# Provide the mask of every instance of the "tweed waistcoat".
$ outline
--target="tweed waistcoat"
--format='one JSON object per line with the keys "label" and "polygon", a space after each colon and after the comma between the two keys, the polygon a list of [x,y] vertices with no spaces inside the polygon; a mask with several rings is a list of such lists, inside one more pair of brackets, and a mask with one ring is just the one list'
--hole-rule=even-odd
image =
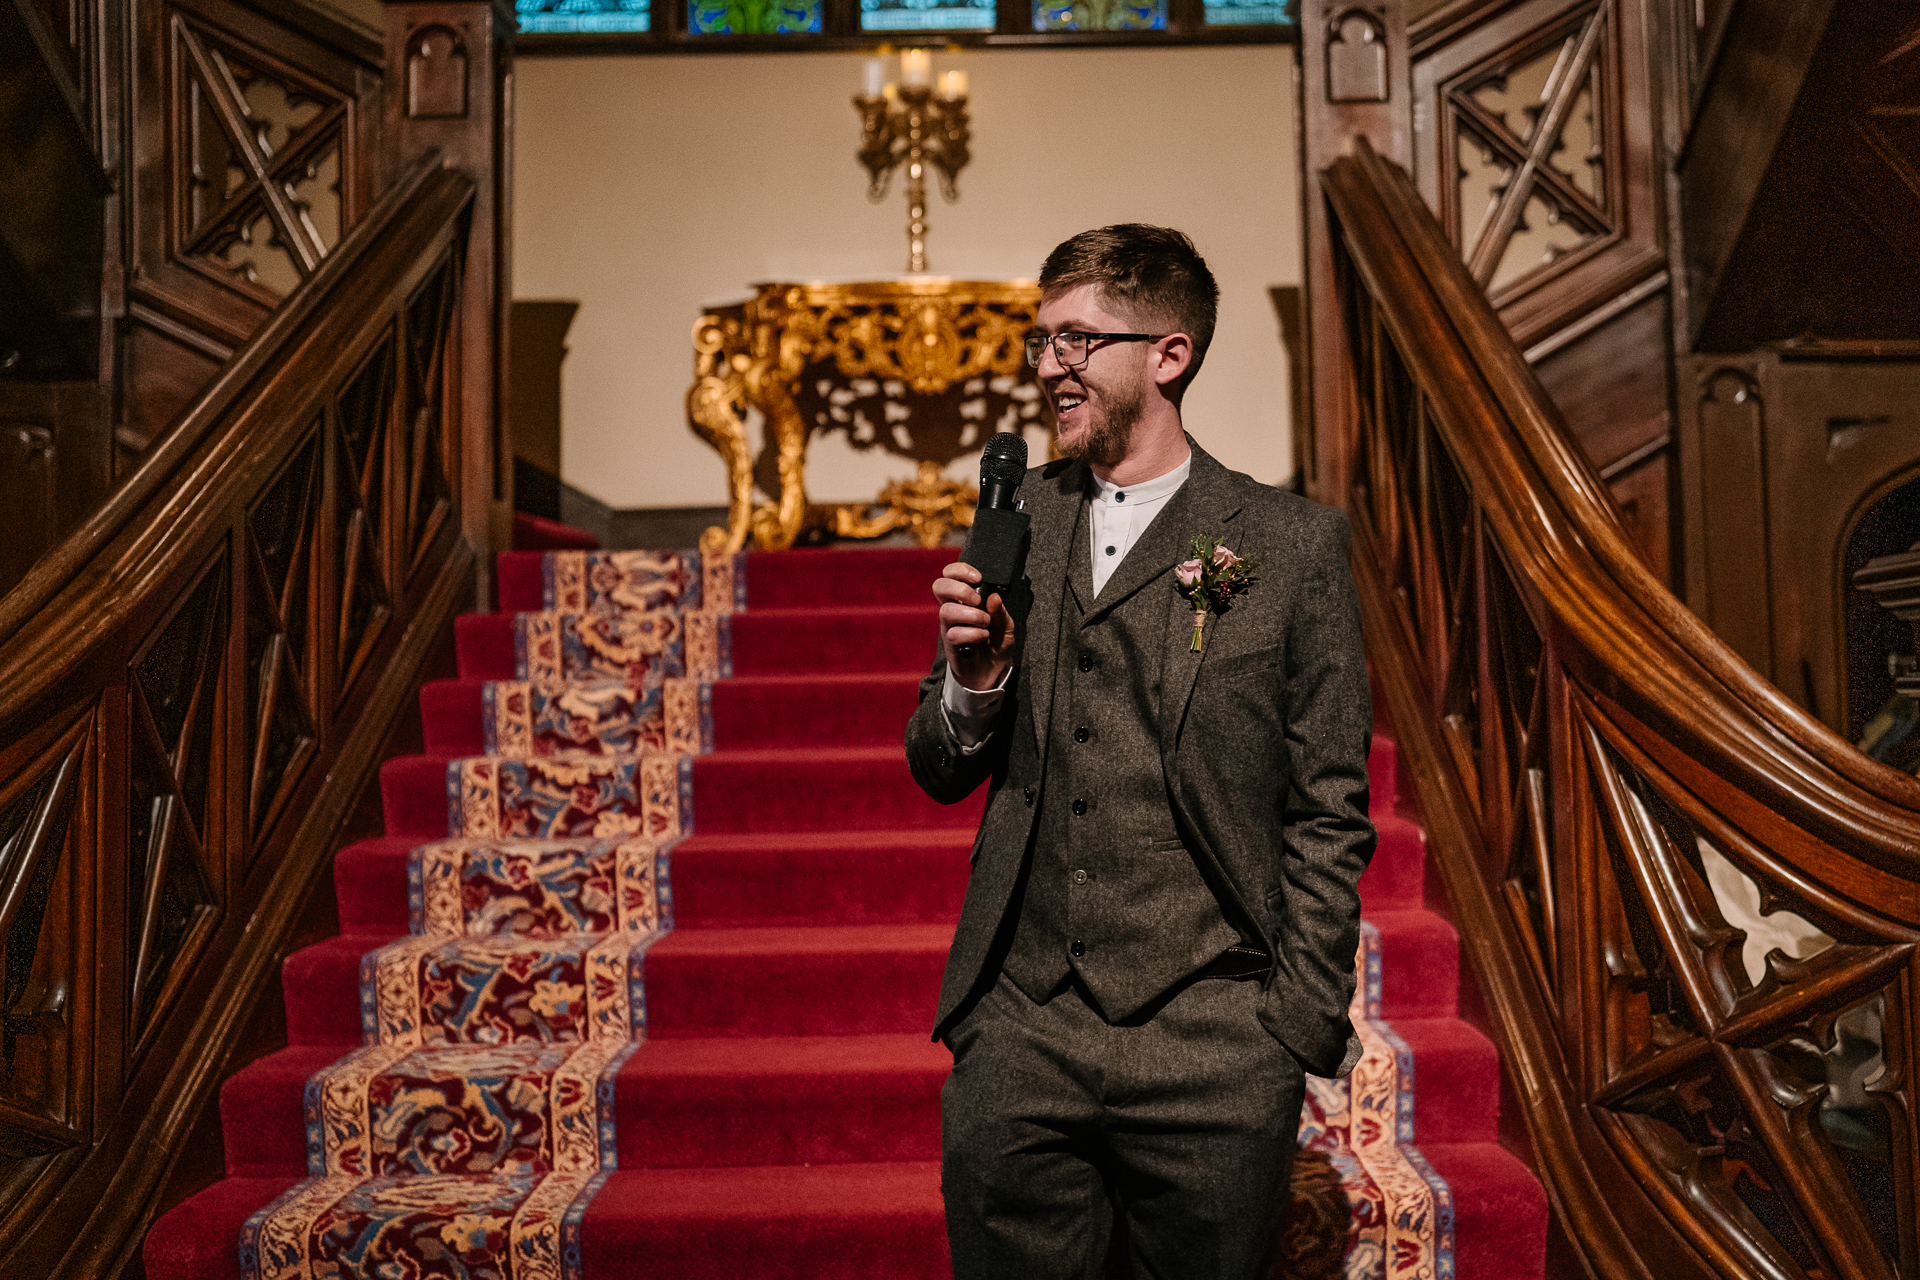
{"label": "tweed waistcoat", "polygon": [[1126,1019],[1239,939],[1178,833],[1163,769],[1157,727],[1171,578],[1164,574],[1117,603],[1094,596],[1088,550],[1088,525],[1083,508],[1067,563],[1048,738],[1046,774],[1030,862],[1004,970],[1029,998],[1044,1002],[1073,969],[1108,1020]]}

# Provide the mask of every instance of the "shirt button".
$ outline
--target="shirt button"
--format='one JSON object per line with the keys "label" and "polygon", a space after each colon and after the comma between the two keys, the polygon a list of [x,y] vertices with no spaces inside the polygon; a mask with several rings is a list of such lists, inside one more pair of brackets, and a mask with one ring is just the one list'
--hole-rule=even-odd
{"label": "shirt button", "polygon": [[1113,499],[1117,502],[1124,502],[1126,497],[1125,492],[1116,492]]}
{"label": "shirt button", "polygon": [[1075,939],[1071,942],[1069,950],[1072,956],[1076,958],[1084,956],[1086,948],[1082,940]]}
{"label": "shirt button", "polygon": [[1087,810],[1087,802],[1083,799],[1075,799],[1072,803],[1071,808],[1074,815],[1079,816],[1084,815]]}
{"label": "shirt button", "polygon": [[1079,657],[1079,670],[1083,672],[1087,672],[1091,670],[1093,666],[1093,659],[1091,653],[1083,651]]}
{"label": "shirt button", "polygon": [[1086,883],[1088,879],[1088,873],[1084,870],[1076,870],[1073,874],[1073,883],[1077,885],[1082,885]]}
{"label": "shirt button", "polygon": [[1023,789],[1023,796],[1026,803],[1031,806],[1034,800],[1035,793],[1033,787],[1029,786]]}
{"label": "shirt button", "polygon": [[1074,730],[1073,738],[1076,743],[1084,743],[1088,740],[1089,732],[1085,726],[1081,726]]}
{"label": "shirt button", "polygon": [[1115,546],[1110,545],[1105,548],[1105,554],[1112,557],[1116,552]]}

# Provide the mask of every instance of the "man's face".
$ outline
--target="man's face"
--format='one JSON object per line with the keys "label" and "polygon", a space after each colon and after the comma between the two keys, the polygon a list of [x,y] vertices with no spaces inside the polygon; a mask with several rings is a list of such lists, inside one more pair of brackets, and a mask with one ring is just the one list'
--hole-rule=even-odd
{"label": "man's face", "polygon": [[[1149,343],[1090,343],[1086,363],[1076,368],[1063,368],[1050,347],[1043,353],[1036,373],[1055,413],[1060,451],[1065,456],[1109,468],[1124,459],[1150,384],[1147,363]],[[1106,309],[1099,286],[1086,284],[1044,297],[1036,318],[1037,329],[1051,336],[1064,332],[1138,332],[1141,326]]]}

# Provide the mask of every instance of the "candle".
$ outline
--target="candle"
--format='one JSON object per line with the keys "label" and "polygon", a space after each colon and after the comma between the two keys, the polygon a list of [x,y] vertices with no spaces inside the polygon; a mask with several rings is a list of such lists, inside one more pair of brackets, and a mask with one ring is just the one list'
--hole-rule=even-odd
{"label": "candle", "polygon": [[864,60],[863,75],[864,97],[871,99],[881,96],[885,78],[885,66],[882,59],[876,57]]}
{"label": "candle", "polygon": [[908,49],[901,54],[901,74],[903,84],[908,87],[923,88],[931,86],[931,53],[924,49]]}
{"label": "candle", "polygon": [[966,97],[968,88],[967,73],[962,70],[950,70],[941,77],[940,96],[945,99],[952,100]]}

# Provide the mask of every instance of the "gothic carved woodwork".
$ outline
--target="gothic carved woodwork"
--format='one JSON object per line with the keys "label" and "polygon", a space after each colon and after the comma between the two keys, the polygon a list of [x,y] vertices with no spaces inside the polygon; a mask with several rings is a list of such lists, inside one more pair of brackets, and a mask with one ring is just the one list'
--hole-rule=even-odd
{"label": "gothic carved woodwork", "polygon": [[128,208],[133,247],[127,402],[137,410],[122,443],[131,456],[146,448],[208,380],[222,359],[308,278],[372,204],[381,87],[378,45],[330,24],[302,23],[298,10],[275,18],[231,0],[140,0],[133,10],[136,49],[133,90],[136,123],[130,157],[137,184]]}
{"label": "gothic carved woodwork", "polygon": [[[805,528],[822,524],[846,537],[873,536],[906,525],[932,537],[928,515],[939,508],[954,522],[967,499],[923,476],[886,489],[877,502],[887,512],[871,517],[861,504],[822,507],[809,502],[805,484],[806,449],[816,433],[840,431],[855,449],[879,449],[939,467],[980,448],[992,432],[1045,424],[1042,399],[1022,346],[1039,305],[1039,288],[1030,282],[964,282],[933,278],[840,285],[762,284],[751,300],[704,314],[694,327],[695,380],[687,395],[690,428],[719,453],[729,472],[729,524],[706,531],[703,548],[738,551],[750,536],[762,548],[789,548]],[[752,414],[762,416],[768,474],[762,474],[747,440]],[[777,498],[755,505],[755,483]]]}
{"label": "gothic carved woodwork", "polygon": [[1416,179],[1452,239],[1524,348],[1665,266],[1656,217],[1645,29],[1637,7],[1604,0],[1535,0],[1501,11],[1476,27],[1414,47],[1412,70],[1416,108]]}
{"label": "gothic carved woodwork", "polygon": [[1329,32],[1326,52],[1328,100],[1335,103],[1385,102],[1389,100],[1389,74],[1384,20],[1377,14],[1357,7],[1340,14],[1333,19]]}
{"label": "gothic carved woodwork", "polygon": [[202,398],[150,465],[116,494],[84,539],[60,546],[0,606],[0,1255],[42,1264],[20,1274],[106,1275],[137,1242],[171,1161],[205,1104],[322,866],[436,637],[473,592],[474,556],[456,535],[465,434],[457,389],[462,243],[475,183],[430,161],[417,166],[316,269],[314,307],[243,356],[228,392]]}
{"label": "gothic carved woodwork", "polygon": [[[1349,509],[1372,667],[1381,682],[1461,936],[1479,977],[1534,1154],[1570,1244],[1600,1277],[1742,1275],[1887,1280],[1920,1272],[1920,1127],[1915,1126],[1920,988],[1920,783],[1871,762],[1782,699],[1649,575],[1592,469],[1458,252],[1408,179],[1362,144],[1327,173],[1344,320],[1336,335],[1352,401]],[[1752,382],[1722,370],[1707,385],[1738,423]]]}
{"label": "gothic carved woodwork", "polygon": [[415,32],[410,39],[406,71],[407,115],[411,118],[462,118],[466,113],[467,59],[464,47],[455,32],[441,25]]}

